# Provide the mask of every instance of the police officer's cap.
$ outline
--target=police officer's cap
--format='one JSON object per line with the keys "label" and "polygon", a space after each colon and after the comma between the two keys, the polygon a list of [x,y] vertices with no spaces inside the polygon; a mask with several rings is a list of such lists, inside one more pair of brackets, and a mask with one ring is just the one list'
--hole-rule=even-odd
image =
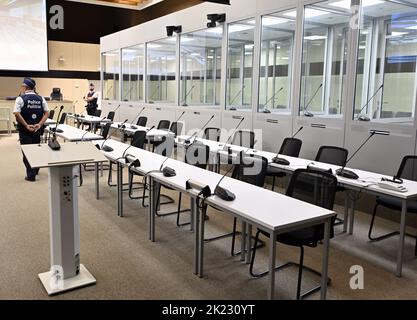
{"label": "police officer's cap", "polygon": [[36,85],[35,79],[34,81],[32,78],[25,78],[23,81],[23,82],[22,86],[23,85],[29,88],[30,89],[34,89]]}

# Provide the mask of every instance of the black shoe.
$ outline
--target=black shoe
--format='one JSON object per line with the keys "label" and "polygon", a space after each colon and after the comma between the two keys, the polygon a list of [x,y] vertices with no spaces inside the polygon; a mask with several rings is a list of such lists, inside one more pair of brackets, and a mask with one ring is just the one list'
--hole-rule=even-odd
{"label": "black shoe", "polygon": [[36,180],[36,178],[32,178],[26,177],[25,178],[26,181],[35,182]]}

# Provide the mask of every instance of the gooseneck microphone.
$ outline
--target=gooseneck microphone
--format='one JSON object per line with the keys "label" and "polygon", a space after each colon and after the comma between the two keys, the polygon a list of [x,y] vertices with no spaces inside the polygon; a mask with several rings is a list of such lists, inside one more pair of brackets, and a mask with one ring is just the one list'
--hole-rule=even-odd
{"label": "gooseneck microphone", "polygon": [[366,140],[361,144],[353,154],[345,163],[342,168],[336,170],[336,175],[346,178],[355,180],[359,178],[359,176],[354,172],[350,170],[345,169],[346,166],[365,145],[374,135],[389,135],[389,132],[385,131],[370,130],[370,134]]}
{"label": "gooseneck microphone", "polygon": [[191,89],[186,94],[184,98],[184,104],[183,102],[182,106],[186,106],[185,107],[189,105],[186,103],[187,99],[187,97],[191,94],[195,87],[195,85],[192,85]]}
{"label": "gooseneck microphone", "polygon": [[241,88],[236,95],[231,101],[229,104],[231,107],[235,101],[243,91],[245,88],[245,84],[243,84]]}
{"label": "gooseneck microphone", "polygon": [[184,110],[178,118],[177,118],[175,122],[178,122],[183,116],[186,112]]}
{"label": "gooseneck microphone", "polygon": [[207,126],[212,120],[215,116],[216,115],[212,115],[210,118],[199,131],[194,132],[190,137],[185,140],[186,145],[191,143],[191,139],[194,137],[198,137],[198,136]]}
{"label": "gooseneck microphone", "polygon": [[[54,130],[52,130],[53,132],[52,139],[49,140],[48,145],[52,150],[56,151],[60,150],[61,147],[58,141],[57,140],[56,134],[57,130],[58,130],[59,119],[56,123]],[[60,108],[59,114],[58,115],[58,119],[60,118],[62,111],[64,108],[63,104]],[[62,130],[60,131],[58,131],[59,132],[63,132]]]}
{"label": "gooseneck microphone", "polygon": [[231,201],[235,200],[236,197],[235,194],[228,190],[220,186],[220,184],[229,172],[233,169],[234,169],[234,166],[230,167],[232,168],[229,168],[219,181],[216,186],[214,190],[214,195],[218,196],[220,198],[225,201]]}
{"label": "gooseneck microphone", "polygon": [[232,133],[228,138],[224,144],[223,146],[223,150],[227,145],[227,144],[240,126],[243,121],[244,121],[245,117],[242,117],[238,124],[237,125]]}
{"label": "gooseneck microphone", "polygon": [[362,112],[369,104],[377,94],[384,86],[383,83],[375,92],[371,97],[361,109],[359,112],[357,119],[360,121],[370,121],[370,118],[366,115],[362,114]]}
{"label": "gooseneck microphone", "polygon": [[282,87],[274,93],[271,98],[266,101],[264,106],[264,110],[263,112],[266,113],[270,113],[270,111],[264,111],[267,110],[266,107],[267,107],[269,102],[274,101],[276,97],[284,88],[285,87]]}
{"label": "gooseneck microphone", "polygon": [[309,111],[308,110],[308,109],[321,88],[322,88],[323,84],[324,83],[321,83],[315,92],[310,100],[306,105],[304,108],[304,116],[309,117],[314,117],[314,114]]}
{"label": "gooseneck microphone", "polygon": [[135,120],[139,118],[139,117],[146,108],[147,107],[143,107],[142,109],[135,117],[132,121],[130,125],[131,128],[135,130],[136,128],[137,130],[137,126],[134,125]]}
{"label": "gooseneck microphone", "polygon": [[[280,158],[279,155],[280,150],[279,149],[276,155],[272,160],[273,163],[283,165],[289,165],[290,163],[289,161],[283,158]],[[298,134],[303,128],[303,126],[301,126],[297,131],[296,133],[291,136],[291,139],[295,138]]]}

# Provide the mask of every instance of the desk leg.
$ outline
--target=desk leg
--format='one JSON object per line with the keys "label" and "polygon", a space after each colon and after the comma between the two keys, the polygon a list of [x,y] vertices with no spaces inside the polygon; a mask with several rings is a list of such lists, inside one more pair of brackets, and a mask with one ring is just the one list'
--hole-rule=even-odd
{"label": "desk leg", "polygon": [[323,246],[322,269],[321,282],[321,300],[326,300],[327,290],[328,268],[329,253],[330,245],[330,232],[331,218],[330,218],[326,220],[325,225],[324,235]]}
{"label": "desk leg", "polygon": [[242,221],[241,228],[241,255],[240,259],[241,261],[245,261],[246,247],[246,227],[246,222]]}
{"label": "desk leg", "polygon": [[201,279],[204,275],[203,266],[204,268],[204,236],[205,230],[204,232],[205,224],[205,208],[199,209],[196,205],[198,214],[197,214],[199,222],[199,250],[198,255],[199,259],[199,276]]}
{"label": "desk leg", "polygon": [[401,219],[400,226],[400,231],[399,244],[397,260],[397,268],[396,275],[399,277],[403,276],[402,275],[403,253],[404,249],[404,244],[406,228],[406,222],[407,204],[407,200],[403,200],[402,203]]}
{"label": "desk leg", "polygon": [[99,190],[99,163],[95,163],[95,182],[96,194],[96,198],[98,201],[100,197]]}
{"label": "desk leg", "polygon": [[247,226],[247,245],[246,260],[246,264],[250,264],[252,251],[252,225],[248,223]]}
{"label": "desk leg", "polygon": [[155,220],[157,209],[158,196],[159,183],[158,183],[153,179],[151,179],[150,183],[150,189],[149,194],[152,194],[152,199],[150,203],[149,202],[149,206],[153,206],[152,207],[150,219],[150,224],[151,242],[155,242],[156,227],[155,226]]}
{"label": "desk leg", "polygon": [[152,241],[152,225],[153,207],[153,201],[154,195],[152,191],[152,177],[149,176],[148,179],[149,195],[148,216],[148,232],[149,240]]}
{"label": "desk leg", "polygon": [[356,205],[356,191],[353,191],[352,189],[351,194],[352,198],[351,200],[350,213],[350,217],[349,234],[351,235],[353,234],[354,224],[354,220]]}
{"label": "desk leg", "polygon": [[269,301],[274,299],[275,287],[275,270],[276,250],[276,236],[275,232],[271,232],[270,235],[269,257],[269,271],[268,275],[269,279],[268,293],[268,297]]}
{"label": "desk leg", "polygon": [[192,223],[195,225],[193,226],[194,232],[194,274],[197,275],[199,274],[199,249],[200,245],[199,228],[199,214],[198,209],[196,203],[196,198],[192,197],[191,198],[191,215],[193,218]]}
{"label": "desk leg", "polygon": [[343,232],[346,233],[348,229],[349,215],[349,206],[350,202],[349,200],[350,192],[348,189],[345,193],[345,197],[344,212],[344,213]]}
{"label": "desk leg", "polygon": [[117,182],[118,206],[118,216],[123,217],[123,167],[121,164],[117,163]]}
{"label": "desk leg", "polygon": [[190,196],[190,230],[192,233],[195,229],[196,231],[195,224],[195,213],[194,211],[195,201],[192,196],[191,198]]}

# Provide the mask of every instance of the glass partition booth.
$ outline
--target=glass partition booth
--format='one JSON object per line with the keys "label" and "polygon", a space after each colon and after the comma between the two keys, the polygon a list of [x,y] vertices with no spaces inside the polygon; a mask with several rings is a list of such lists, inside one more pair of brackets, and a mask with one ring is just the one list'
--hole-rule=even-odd
{"label": "glass partition booth", "polygon": [[228,47],[226,97],[226,109],[233,110],[250,110],[252,107],[252,85],[253,64],[254,42],[255,18],[232,23],[228,25]]}
{"label": "glass partition booth", "polygon": [[122,101],[143,101],[144,69],[144,45],[138,45],[122,49]]}
{"label": "glass partition booth", "polygon": [[175,104],[177,95],[176,92],[177,88],[176,83],[176,44],[177,38],[175,36],[147,43],[147,102],[151,103],[158,102],[160,103]]}
{"label": "glass partition booth", "polygon": [[296,23],[296,11],[294,9],[283,12],[262,16],[261,52],[260,65],[259,98],[258,112],[271,113],[285,113],[290,114],[290,108],[291,86],[293,63],[293,53]]}
{"label": "glass partition booth", "polygon": [[314,116],[330,118],[341,118],[344,110],[344,90],[346,78],[347,46],[349,27],[349,23],[351,19],[350,1],[341,0],[343,1],[330,1],[320,2],[313,5],[307,5],[304,12],[303,43],[302,59],[300,103],[299,114],[302,116]]}
{"label": "glass partition booth", "polygon": [[361,22],[358,49],[358,62],[356,80],[355,105],[353,116],[353,120],[393,123],[413,123],[416,101],[416,90],[417,22],[417,8],[416,1],[396,1],[364,0],[362,4]]}
{"label": "glass partition booth", "polygon": [[103,83],[103,90],[102,95],[104,100],[119,100],[119,93],[120,59],[119,50],[112,51],[106,52],[102,54],[102,63],[103,77],[102,75]]}
{"label": "glass partition booth", "polygon": [[218,106],[220,102],[221,56],[223,27],[217,27],[211,29],[203,30],[181,35],[180,41],[181,47],[181,59],[180,63],[181,75],[181,95],[180,105],[185,106],[191,105],[194,106]]}

